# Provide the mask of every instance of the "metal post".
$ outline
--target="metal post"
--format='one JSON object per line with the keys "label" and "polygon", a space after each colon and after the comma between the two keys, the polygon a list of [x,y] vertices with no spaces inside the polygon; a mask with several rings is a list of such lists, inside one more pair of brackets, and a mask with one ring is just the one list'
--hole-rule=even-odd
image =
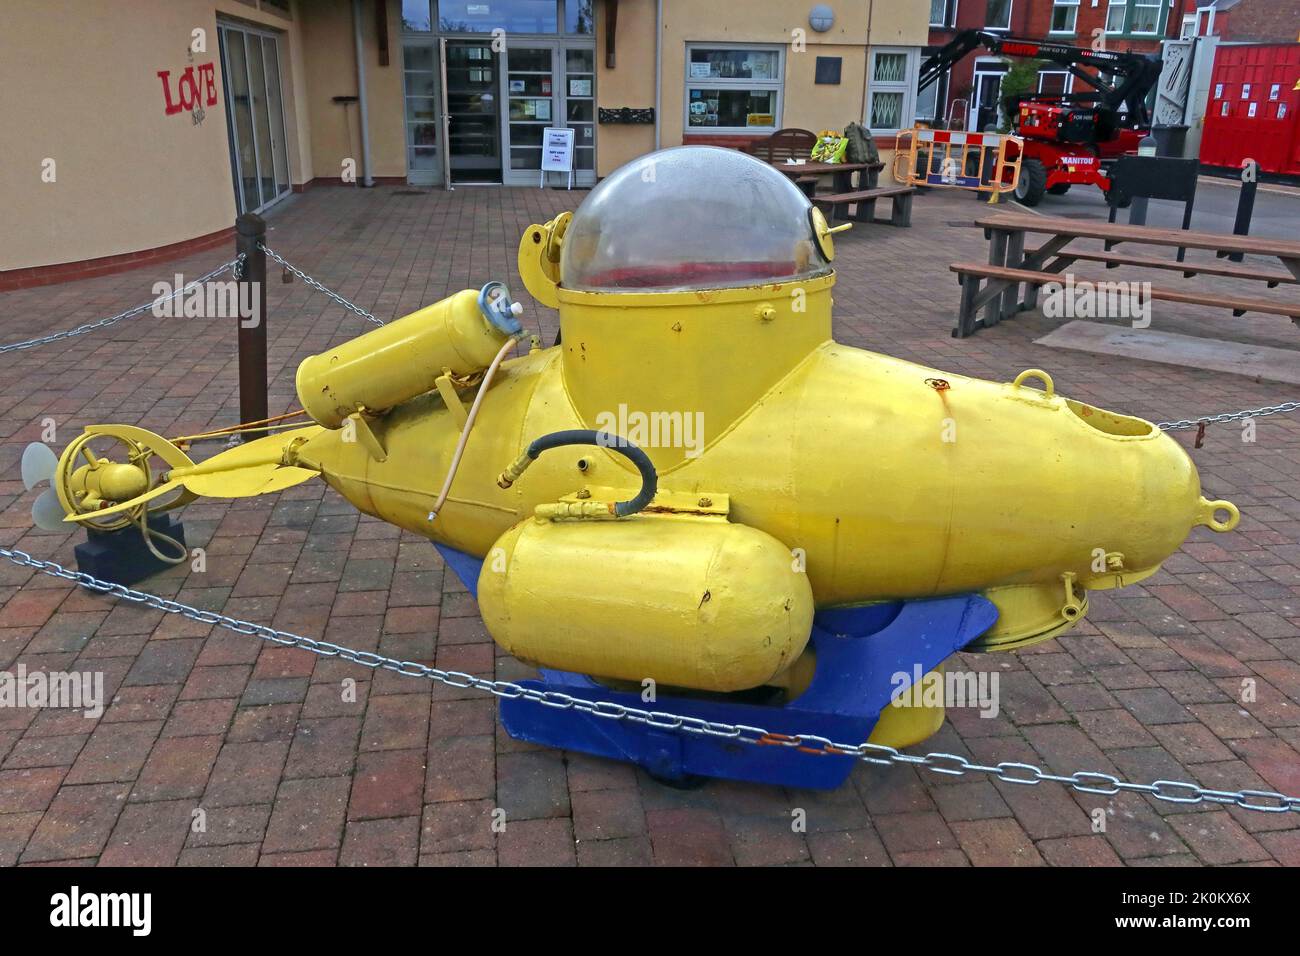
{"label": "metal post", "polygon": [[[1129,224],[1142,226],[1146,225],[1149,199],[1144,196],[1135,196],[1132,200],[1129,215]],[[1137,151],[1139,156],[1156,156],[1158,143],[1154,136],[1148,135],[1140,140]]]}
{"label": "metal post", "polygon": [[[1233,233],[1237,235],[1248,235],[1257,191],[1257,175],[1248,178],[1243,176]],[[1242,262],[1244,258],[1243,253],[1233,253],[1228,256],[1229,261]]]}
{"label": "metal post", "polygon": [[[266,255],[263,250],[266,234],[266,222],[256,214],[248,213],[239,216],[236,222],[236,251],[244,257],[239,277],[238,344],[240,422],[244,423],[268,419],[268,393],[266,311]],[[260,433],[240,433],[253,438],[260,437]]]}

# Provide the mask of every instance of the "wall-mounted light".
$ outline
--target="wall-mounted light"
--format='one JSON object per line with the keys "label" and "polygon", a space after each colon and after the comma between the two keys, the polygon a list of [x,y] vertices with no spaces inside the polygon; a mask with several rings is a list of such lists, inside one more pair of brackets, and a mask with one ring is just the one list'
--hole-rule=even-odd
{"label": "wall-mounted light", "polygon": [[812,29],[817,32],[827,32],[834,24],[834,13],[830,6],[825,4],[818,4],[811,9],[808,20]]}

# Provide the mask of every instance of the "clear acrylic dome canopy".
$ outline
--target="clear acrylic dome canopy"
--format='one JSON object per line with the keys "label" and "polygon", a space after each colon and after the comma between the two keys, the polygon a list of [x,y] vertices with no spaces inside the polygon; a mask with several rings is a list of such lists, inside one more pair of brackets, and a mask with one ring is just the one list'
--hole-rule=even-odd
{"label": "clear acrylic dome canopy", "polygon": [[564,237],[561,256],[561,287],[580,291],[683,290],[746,286],[825,274],[831,268],[815,242],[808,199],[789,178],[766,163],[733,149],[694,146],[664,149],[625,164],[597,186],[576,211]]}

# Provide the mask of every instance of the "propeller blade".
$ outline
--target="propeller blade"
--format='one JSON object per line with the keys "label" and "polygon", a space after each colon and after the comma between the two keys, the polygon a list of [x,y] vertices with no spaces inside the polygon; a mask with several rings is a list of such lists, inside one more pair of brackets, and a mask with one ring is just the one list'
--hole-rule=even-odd
{"label": "propeller blade", "polygon": [[48,488],[35,501],[32,508],[32,518],[35,525],[42,530],[53,531],[67,531],[68,527],[64,522],[65,512],[54,489]]}
{"label": "propeller blade", "polygon": [[33,441],[26,446],[21,459],[21,471],[24,484],[27,489],[31,490],[41,483],[52,479],[59,460],[58,456],[45,444]]}

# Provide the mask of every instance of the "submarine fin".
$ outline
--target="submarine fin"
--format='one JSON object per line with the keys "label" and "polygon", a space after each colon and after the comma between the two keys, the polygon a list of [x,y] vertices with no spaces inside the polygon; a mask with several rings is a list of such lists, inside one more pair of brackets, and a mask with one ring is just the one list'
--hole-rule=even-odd
{"label": "submarine fin", "polygon": [[311,425],[269,435],[225,451],[190,468],[174,469],[167,477],[180,483],[193,494],[206,497],[240,498],[275,492],[299,484],[319,475],[318,470],[298,464],[291,451],[299,444],[322,431],[321,426]]}

